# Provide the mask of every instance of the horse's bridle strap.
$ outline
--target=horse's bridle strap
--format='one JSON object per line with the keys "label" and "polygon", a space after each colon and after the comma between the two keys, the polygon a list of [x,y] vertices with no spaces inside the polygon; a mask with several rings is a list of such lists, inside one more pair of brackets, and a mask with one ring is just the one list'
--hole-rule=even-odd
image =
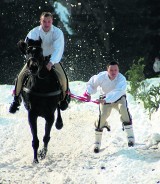
{"label": "horse's bridle strap", "polygon": [[25,91],[25,92],[30,94],[33,95],[37,96],[46,97],[55,96],[61,94],[62,91],[60,90],[58,90],[54,92],[44,93],[40,93],[34,92],[31,90],[25,87],[23,87],[23,91]]}

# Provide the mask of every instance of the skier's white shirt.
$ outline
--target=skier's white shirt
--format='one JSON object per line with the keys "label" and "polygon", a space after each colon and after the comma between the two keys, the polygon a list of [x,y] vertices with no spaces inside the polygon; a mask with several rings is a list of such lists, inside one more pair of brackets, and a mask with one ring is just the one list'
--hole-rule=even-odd
{"label": "skier's white shirt", "polygon": [[92,76],[88,82],[87,83],[87,89],[86,89],[89,94],[93,94],[97,92],[97,88],[100,87],[100,93],[105,96],[105,99],[106,103],[112,103],[116,101],[122,96],[126,94],[127,82],[125,77],[120,73],[119,72],[117,76],[114,80],[110,80],[109,76],[107,71],[102,71],[104,72],[101,72],[97,75]]}
{"label": "skier's white shirt", "polygon": [[41,37],[42,41],[43,56],[47,56],[51,55],[50,62],[55,63],[59,63],[62,57],[64,50],[64,36],[62,31],[58,28],[52,25],[50,30],[48,32],[44,32],[41,25],[32,29],[28,34],[26,38],[28,37],[29,39],[38,40],[39,40],[39,37]]}

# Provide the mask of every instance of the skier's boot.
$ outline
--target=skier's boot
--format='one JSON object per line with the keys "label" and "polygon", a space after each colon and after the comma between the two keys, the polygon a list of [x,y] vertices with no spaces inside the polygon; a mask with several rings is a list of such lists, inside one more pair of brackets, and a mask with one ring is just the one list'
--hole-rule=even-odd
{"label": "skier's boot", "polygon": [[133,130],[132,123],[130,122],[123,122],[123,129],[126,133],[128,141],[128,147],[133,147],[135,143],[134,133]]}
{"label": "skier's boot", "polygon": [[95,140],[94,151],[95,153],[99,153],[101,144],[102,136],[103,130],[97,129],[95,131]]}

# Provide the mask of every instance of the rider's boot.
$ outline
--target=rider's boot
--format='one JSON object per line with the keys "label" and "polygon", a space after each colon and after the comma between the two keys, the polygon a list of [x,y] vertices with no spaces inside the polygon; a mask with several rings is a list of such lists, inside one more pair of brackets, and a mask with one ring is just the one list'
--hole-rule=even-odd
{"label": "rider's boot", "polygon": [[95,131],[95,140],[94,151],[95,153],[99,153],[101,144],[102,136],[103,130],[97,129]]}
{"label": "rider's boot", "polygon": [[15,113],[18,109],[19,111],[19,105],[20,107],[21,100],[19,96],[14,96],[14,99],[11,105],[10,104],[9,112],[11,113]]}

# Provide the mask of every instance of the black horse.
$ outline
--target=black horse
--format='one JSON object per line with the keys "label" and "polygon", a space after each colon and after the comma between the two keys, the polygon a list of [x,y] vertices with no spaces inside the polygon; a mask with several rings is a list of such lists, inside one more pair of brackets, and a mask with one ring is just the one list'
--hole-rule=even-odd
{"label": "black horse", "polygon": [[[62,91],[60,87],[58,78],[54,70],[48,71],[46,67],[46,60],[43,56],[41,45],[41,39],[36,41],[27,38],[27,41],[19,40],[18,45],[22,53],[26,55],[26,59],[28,70],[27,74],[26,74],[21,94],[23,99],[24,105],[28,112],[28,119],[32,135],[33,136],[32,145],[34,152],[34,158],[33,162],[38,164],[38,155],[42,159],[44,159],[46,155],[47,151],[48,144],[50,139],[50,133],[52,126],[54,122],[54,114],[57,108],[57,117],[55,127],[60,130],[63,126],[60,110],[59,103],[61,99],[62,95]],[[39,140],[37,134],[37,119],[39,116],[44,118],[46,122],[45,127],[45,134],[43,138],[44,146],[41,151],[38,152],[39,144]]]}

